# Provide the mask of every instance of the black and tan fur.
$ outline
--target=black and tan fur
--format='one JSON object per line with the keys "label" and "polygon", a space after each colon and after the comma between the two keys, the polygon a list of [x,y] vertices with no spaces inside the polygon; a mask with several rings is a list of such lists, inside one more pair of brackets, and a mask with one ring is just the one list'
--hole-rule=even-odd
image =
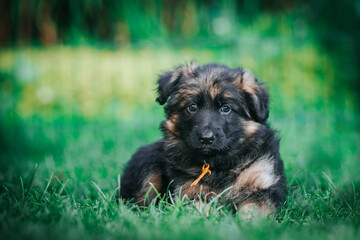
{"label": "black and tan fur", "polygon": [[[165,194],[171,180],[170,194],[188,195],[189,199],[197,200],[201,193],[202,198],[211,195],[217,195],[230,187],[220,198],[220,202],[233,204],[238,209],[245,212],[254,207],[263,212],[269,213],[277,210],[286,195],[286,182],[283,170],[283,164],[279,154],[279,141],[275,133],[267,124],[269,96],[263,84],[259,83],[252,73],[241,68],[229,68],[223,65],[211,64],[200,66],[189,64],[177,68],[173,71],[163,74],[158,81],[158,96],[157,100],[161,105],[165,104],[166,119],[160,126],[165,138],[139,149],[128,164],[121,180],[121,198],[132,199],[134,203],[142,205],[146,194],[150,200],[156,196],[155,190],[148,191],[152,184],[160,194]],[[209,163],[212,174],[202,178],[197,186],[189,186],[201,173],[204,162]]]}

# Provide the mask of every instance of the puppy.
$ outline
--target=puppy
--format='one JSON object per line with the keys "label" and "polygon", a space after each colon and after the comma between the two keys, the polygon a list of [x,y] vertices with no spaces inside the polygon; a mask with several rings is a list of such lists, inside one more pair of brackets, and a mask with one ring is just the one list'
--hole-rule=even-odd
{"label": "puppy", "polygon": [[166,120],[161,123],[161,129],[163,133],[163,139],[139,149],[129,162],[122,177],[120,194],[122,198],[130,200],[139,205],[145,205],[159,194],[163,195],[168,191],[174,195],[184,195],[198,203],[199,199],[205,200],[209,196],[219,196],[220,203],[231,204],[236,209],[242,212],[255,208],[267,214],[277,211],[286,196],[286,180],[283,169],[283,163],[279,154],[279,141],[275,133],[267,124],[269,96],[263,84],[259,83],[252,73],[241,68],[229,68],[223,65],[211,64],[200,66],[191,63],[177,68],[160,76],[157,89],[158,95],[157,102],[165,106]]}

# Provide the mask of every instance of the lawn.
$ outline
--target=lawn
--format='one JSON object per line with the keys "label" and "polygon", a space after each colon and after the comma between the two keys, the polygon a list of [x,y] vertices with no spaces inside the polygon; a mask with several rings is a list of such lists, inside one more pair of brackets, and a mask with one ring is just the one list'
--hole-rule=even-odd
{"label": "lawn", "polygon": [[[136,239],[258,239],[262,238],[277,239],[358,239],[360,235],[360,176],[359,171],[360,149],[360,116],[355,107],[355,97],[343,89],[336,89],[337,70],[335,64],[315,42],[306,42],[299,45],[270,43],[265,40],[257,43],[246,49],[177,49],[167,48],[156,50],[150,48],[114,50],[110,49],[76,48],[66,47],[5,49],[0,52],[0,87],[1,115],[0,126],[1,162],[0,171],[0,235],[2,239],[108,239],[113,238]],[[136,149],[161,137],[158,127],[164,117],[161,106],[155,104],[155,84],[158,74],[174,66],[195,59],[199,64],[214,61],[234,66],[241,64],[246,68],[250,68],[268,87],[272,97],[270,123],[273,128],[277,129],[281,138],[281,155],[284,161],[289,190],[286,203],[277,216],[246,221],[241,216],[232,214],[226,208],[217,205],[209,215],[199,211],[185,199],[175,199],[173,203],[162,201],[145,209],[123,203],[115,204],[115,195],[124,166]],[[269,43],[280,47],[268,48]]]}

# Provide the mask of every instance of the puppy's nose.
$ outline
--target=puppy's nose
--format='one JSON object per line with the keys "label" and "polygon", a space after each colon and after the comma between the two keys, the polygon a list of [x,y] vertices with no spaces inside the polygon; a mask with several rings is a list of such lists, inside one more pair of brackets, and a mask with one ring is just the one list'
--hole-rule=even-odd
{"label": "puppy's nose", "polygon": [[199,134],[199,141],[203,144],[210,144],[214,141],[215,137],[214,133],[212,131],[208,130],[206,131],[205,131]]}

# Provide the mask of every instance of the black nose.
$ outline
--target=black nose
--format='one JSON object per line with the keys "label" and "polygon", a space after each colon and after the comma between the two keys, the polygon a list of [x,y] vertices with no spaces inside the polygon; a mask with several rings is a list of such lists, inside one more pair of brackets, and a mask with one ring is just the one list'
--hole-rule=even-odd
{"label": "black nose", "polygon": [[199,134],[199,141],[203,144],[210,144],[214,141],[215,137],[214,133],[212,131],[208,130],[209,131],[205,131]]}

